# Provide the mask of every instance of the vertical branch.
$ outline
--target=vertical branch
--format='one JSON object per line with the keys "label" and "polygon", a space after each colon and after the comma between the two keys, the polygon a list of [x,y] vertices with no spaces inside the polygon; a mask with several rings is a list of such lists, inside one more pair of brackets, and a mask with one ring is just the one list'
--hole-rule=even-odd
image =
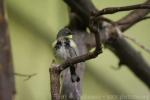
{"label": "vertical branch", "polygon": [[50,82],[51,86],[51,96],[52,100],[60,100],[60,74],[58,70],[57,69],[57,65],[52,65],[50,69],[49,70],[50,74],[50,78],[51,82],[50,80],[51,84]]}
{"label": "vertical branch", "polygon": [[0,0],[0,100],[12,100],[13,96],[13,95],[15,92],[14,80],[13,69],[12,63],[11,50],[8,31],[7,24],[7,22],[5,18],[5,17],[4,0]]}

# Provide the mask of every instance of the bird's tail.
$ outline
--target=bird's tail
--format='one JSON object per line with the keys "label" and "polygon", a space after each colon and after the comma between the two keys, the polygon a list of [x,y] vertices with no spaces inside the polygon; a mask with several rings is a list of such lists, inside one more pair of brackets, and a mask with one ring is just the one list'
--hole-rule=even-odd
{"label": "bird's tail", "polygon": [[79,82],[80,80],[79,76],[75,75],[71,75],[71,78],[72,82]]}
{"label": "bird's tail", "polygon": [[79,82],[80,80],[79,76],[76,74],[76,70],[75,66],[70,66],[71,78],[72,82]]}

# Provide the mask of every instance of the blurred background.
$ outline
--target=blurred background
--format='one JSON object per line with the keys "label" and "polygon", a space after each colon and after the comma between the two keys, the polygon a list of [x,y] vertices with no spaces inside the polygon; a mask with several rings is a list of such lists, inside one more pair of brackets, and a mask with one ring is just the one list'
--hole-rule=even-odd
{"label": "blurred background", "polygon": [[[55,38],[58,31],[66,25],[68,24],[68,11],[67,13],[68,8],[65,3],[61,0],[6,0],[7,10],[8,15],[9,29],[11,40],[14,68],[15,66],[15,72],[20,73],[27,74],[31,74],[36,73],[38,74],[27,81],[24,81],[24,78],[16,76],[16,86],[17,92],[15,100],[50,100],[50,88],[49,69],[51,62],[54,57],[53,57],[51,45]],[[148,98],[150,95],[150,92],[146,86],[124,65],[120,70],[113,70],[111,66],[118,67],[118,61],[117,57],[108,50],[104,49],[102,54],[95,59],[86,62],[87,68],[86,66],[86,71],[84,76],[83,91],[83,100],[99,100],[101,99],[96,99],[100,96],[105,96],[106,98],[101,100],[118,100],[113,96],[120,95],[127,96],[131,96],[135,100],[150,100],[150,97]],[[125,34],[135,39],[147,47],[150,47],[150,20],[146,20],[137,24],[133,27],[126,31]],[[98,9],[113,6],[122,6],[136,4],[144,2],[146,0],[92,0]],[[136,49],[143,55],[146,61],[150,64],[150,54],[149,54],[140,48],[129,41],[134,47]],[[115,21],[125,16],[128,12],[123,12],[112,15],[105,16]],[[123,98],[119,100],[124,100]]]}

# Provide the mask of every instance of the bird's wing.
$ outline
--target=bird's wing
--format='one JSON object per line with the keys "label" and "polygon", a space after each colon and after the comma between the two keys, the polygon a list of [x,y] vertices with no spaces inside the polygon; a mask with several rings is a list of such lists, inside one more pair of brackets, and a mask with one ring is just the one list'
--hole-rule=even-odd
{"label": "bird's wing", "polygon": [[77,57],[77,53],[75,49],[73,47],[69,47],[69,51],[68,49],[69,53],[69,54],[71,58],[76,57]]}

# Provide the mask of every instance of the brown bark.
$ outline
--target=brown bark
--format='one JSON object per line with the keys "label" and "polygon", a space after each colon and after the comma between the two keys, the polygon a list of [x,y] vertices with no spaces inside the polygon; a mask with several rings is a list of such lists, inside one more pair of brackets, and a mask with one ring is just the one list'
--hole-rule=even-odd
{"label": "brown bark", "polygon": [[50,84],[51,88],[50,92],[51,90],[51,96],[52,100],[60,100],[61,99],[60,96],[60,74],[58,68],[57,70],[58,65],[56,65],[52,64],[50,69],[49,69],[51,84],[50,82],[51,86]]}
{"label": "brown bark", "polygon": [[4,1],[2,0],[0,0],[0,100],[12,100],[15,93],[14,79],[13,70],[12,62],[11,51],[9,36],[8,31],[8,27],[7,22],[5,17],[6,15],[5,16]]}
{"label": "brown bark", "polygon": [[[117,23],[130,23],[128,24],[120,25],[120,29],[123,31],[127,30],[128,29],[137,23],[141,20],[141,18],[145,17],[146,15],[150,13],[150,9],[137,9],[139,10],[135,10],[130,13],[126,16],[117,21]],[[143,4],[149,4],[150,6],[150,0],[148,0]]]}

